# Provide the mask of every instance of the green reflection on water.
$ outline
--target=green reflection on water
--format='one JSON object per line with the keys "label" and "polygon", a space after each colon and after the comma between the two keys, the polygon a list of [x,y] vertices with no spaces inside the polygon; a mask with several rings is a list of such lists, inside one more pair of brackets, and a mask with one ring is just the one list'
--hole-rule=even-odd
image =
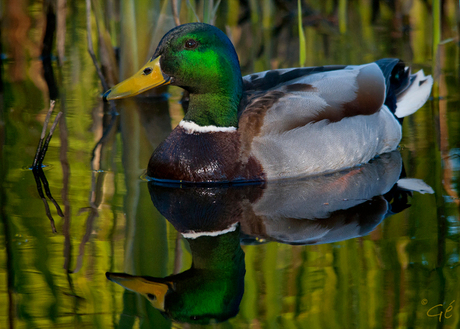
{"label": "green reflection on water", "polygon": [[[181,240],[176,251],[176,231],[152,205],[146,183],[139,179],[152,151],[180,119],[179,90],[170,88],[171,102],[156,107],[155,120],[150,120],[148,104],[128,111],[121,108],[116,129],[109,134],[92,165],[92,150],[110,121],[99,98],[102,90],[92,62],[87,52],[85,2],[67,1],[65,57],[61,68],[55,60],[53,66],[64,106],[67,130],[56,131],[44,162],[52,168],[46,171],[52,193],[62,207],[67,199],[67,220],[60,219],[54,211],[58,234],[52,234],[30,170],[25,170],[32,162],[48,101],[47,87],[42,77],[40,57],[44,19],[41,2],[5,1],[2,19],[6,27],[2,29],[3,75],[2,109],[0,119],[1,174],[0,285],[0,327],[31,328],[69,327],[146,327],[153,328],[188,327],[168,321],[142,297],[116,286],[105,278],[105,271],[124,271],[137,275],[164,276],[190,268],[191,258],[187,243]],[[379,11],[375,11],[375,2],[362,0],[355,2],[302,2],[307,65],[358,64],[384,57],[399,57],[436,77],[439,97],[430,101],[414,115],[405,119],[401,152],[408,177],[420,178],[435,189],[435,196],[414,194],[410,208],[389,218],[368,236],[326,245],[293,246],[276,243],[244,246],[246,264],[245,291],[238,316],[214,327],[231,328],[375,328],[388,327],[408,328],[459,327],[460,306],[454,302],[452,312],[445,312],[453,300],[459,301],[459,199],[460,99],[459,90],[458,1],[445,1],[440,19],[424,1],[379,3]],[[215,24],[224,30],[228,26],[245,74],[272,68],[297,66],[299,62],[297,0],[281,4],[253,0],[249,4],[223,0],[218,9]],[[174,25],[170,8],[163,1],[119,2],[106,0],[93,3],[96,9],[101,6],[111,45],[120,46],[120,77],[127,77],[146,61],[161,36]],[[99,61],[104,51],[96,27],[102,30],[101,19],[93,19],[92,36]],[[63,170],[60,154],[64,142],[68,143],[69,174]],[[192,20],[194,16],[185,1],[180,1],[183,22]],[[431,315],[444,311],[442,318],[427,316],[427,310],[438,304],[444,304]],[[92,168],[105,171],[104,175],[95,174],[96,187],[92,188]],[[65,179],[69,180],[68,190],[62,189]],[[197,14],[204,13],[198,3]],[[68,262],[69,274],[63,266]],[[66,235],[66,220],[70,227]]]}

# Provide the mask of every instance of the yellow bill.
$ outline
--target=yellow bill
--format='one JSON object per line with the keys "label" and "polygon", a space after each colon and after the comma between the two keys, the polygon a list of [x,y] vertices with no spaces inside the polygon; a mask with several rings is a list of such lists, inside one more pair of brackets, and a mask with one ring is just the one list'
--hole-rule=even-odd
{"label": "yellow bill", "polygon": [[169,283],[162,283],[151,281],[139,276],[133,276],[123,273],[113,273],[107,272],[106,276],[110,281],[114,282],[127,289],[141,294],[147,298],[151,302],[152,306],[161,311],[165,312],[165,297],[170,287]]}
{"label": "yellow bill", "polygon": [[170,80],[168,76],[162,73],[160,65],[160,55],[158,57],[150,61],[145,65],[135,74],[131,77],[121,82],[103,94],[103,99],[108,100],[120,99],[137,95],[147,90],[160,86],[169,84]]}

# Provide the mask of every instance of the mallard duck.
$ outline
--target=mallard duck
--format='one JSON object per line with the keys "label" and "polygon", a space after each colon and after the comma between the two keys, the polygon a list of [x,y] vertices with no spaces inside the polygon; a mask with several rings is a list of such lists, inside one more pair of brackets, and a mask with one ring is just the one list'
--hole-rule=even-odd
{"label": "mallard duck", "polygon": [[107,101],[136,95],[151,88],[169,84],[181,87],[190,93],[189,109],[181,122],[155,150],[148,164],[147,175],[156,182],[209,182],[232,183],[281,179],[336,171],[366,163],[378,155],[396,149],[401,139],[401,118],[413,113],[425,103],[430,94],[433,81],[431,76],[425,76],[422,71],[412,75],[403,62],[397,59],[384,59],[364,65],[328,66],[272,70],[242,77],[237,54],[229,38],[216,27],[201,23],[192,23],[179,26],[169,31],[161,40],[151,60],[132,77],[115,86],[103,95]]}

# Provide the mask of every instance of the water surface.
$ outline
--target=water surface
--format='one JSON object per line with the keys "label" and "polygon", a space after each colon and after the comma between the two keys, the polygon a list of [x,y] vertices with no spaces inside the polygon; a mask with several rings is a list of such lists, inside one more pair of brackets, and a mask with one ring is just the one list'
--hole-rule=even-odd
{"label": "water surface", "polygon": [[[170,94],[151,94],[115,104],[119,115],[113,117],[100,98],[102,87],[87,49],[84,1],[68,1],[64,55],[60,65],[55,44],[49,52],[57,89],[48,88],[43,72],[42,44],[46,18],[41,1],[6,1],[2,16],[5,26],[2,36],[2,83],[0,188],[0,328],[111,328],[193,328],[207,325],[174,322],[152,307],[147,299],[106,279],[106,271],[142,276],[163,277],[188,271],[193,260],[213,275],[202,272],[192,284],[192,304],[198,309],[203,301],[216,306],[220,298],[211,285],[232,287],[221,324],[211,320],[211,328],[459,328],[460,318],[459,250],[460,126],[458,3],[447,0],[440,21],[424,1],[384,3],[374,7],[367,1],[314,4],[303,3],[307,65],[368,63],[383,57],[398,57],[435,78],[432,98],[415,114],[404,120],[402,141],[399,150],[363,166],[323,177],[291,182],[225,189],[177,188],[151,185],[141,178],[153,150],[181,119],[180,89],[161,90]],[[257,11],[257,3],[240,4],[229,1],[220,5],[215,25],[228,29],[239,55],[244,74],[270,69],[299,66],[296,2],[282,5],[271,2]],[[60,217],[52,203],[48,202],[58,233],[53,233],[30,168],[33,160],[51,94],[60,96],[55,111],[64,111],[43,163],[50,190],[65,215]],[[149,46],[139,47],[136,58],[131,61],[126,39],[112,34],[114,44],[122,40],[120,74],[124,78],[141,66],[148,55]],[[155,15],[156,1],[136,4],[139,42],[159,38],[148,28],[141,30],[144,15]],[[401,177],[420,179],[433,189],[434,193],[410,193],[394,186]],[[129,16],[122,9],[120,19],[109,23],[110,29],[124,28]],[[93,19],[93,36],[98,60],[101,52]],[[163,30],[171,28],[172,16],[166,15]],[[200,322],[192,317],[184,322]]]}

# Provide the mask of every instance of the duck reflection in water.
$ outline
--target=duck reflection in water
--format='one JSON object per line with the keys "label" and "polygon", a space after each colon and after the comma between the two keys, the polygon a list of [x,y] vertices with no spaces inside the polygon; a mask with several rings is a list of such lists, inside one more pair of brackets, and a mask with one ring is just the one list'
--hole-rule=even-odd
{"label": "duck reflection in water", "polygon": [[400,153],[396,151],[380,156],[370,163],[342,172],[299,180],[272,182],[262,184],[225,187],[161,185],[149,183],[150,196],[155,206],[189,242],[192,255],[192,267],[185,272],[163,278],[136,276],[120,273],[107,273],[107,278],[130,290],[138,292],[150,300],[153,306],[175,322],[204,323],[224,321],[237,314],[243,292],[245,268],[243,251],[239,243],[258,243],[271,240],[292,244],[317,244],[334,242],[367,235],[386,217],[408,207],[407,200],[412,191],[432,193],[432,189],[420,180],[401,178],[403,170]]}
{"label": "duck reflection in water", "polygon": [[133,276],[121,273],[107,273],[108,279],[119,284],[127,289],[140,293],[148,299],[154,307],[161,311],[166,316],[178,322],[200,323],[205,324],[212,320],[220,322],[237,315],[243,294],[245,268],[244,253],[240,246],[239,229],[234,225],[231,232],[215,236],[200,235],[193,239],[188,239],[193,259],[192,267],[184,272],[164,278]]}

